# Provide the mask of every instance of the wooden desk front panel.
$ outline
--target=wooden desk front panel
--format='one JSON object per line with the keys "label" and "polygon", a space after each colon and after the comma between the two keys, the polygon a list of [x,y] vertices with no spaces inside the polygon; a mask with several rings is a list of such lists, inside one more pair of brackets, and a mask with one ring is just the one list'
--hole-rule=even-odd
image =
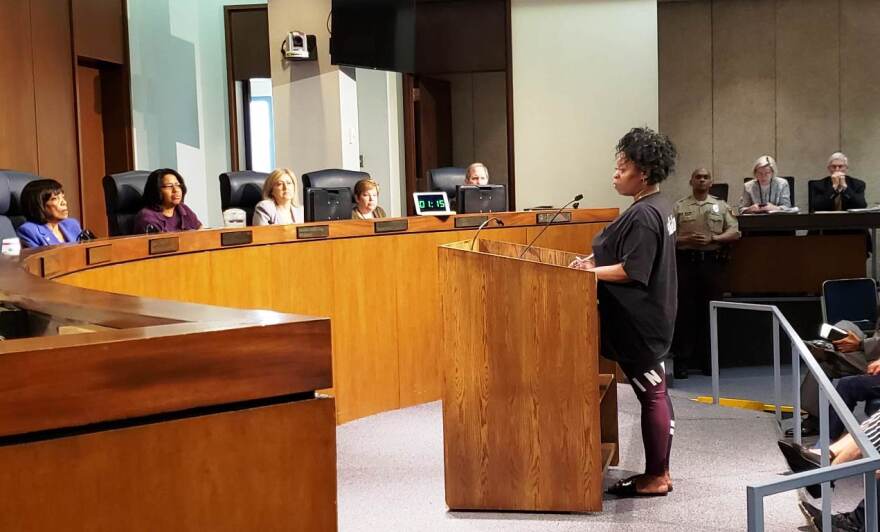
{"label": "wooden desk front panel", "polygon": [[[438,285],[437,246],[472,237],[474,230],[429,232],[238,247],[120,263],[69,274],[56,279],[63,283],[110,292],[241,308],[261,308],[292,313],[331,317],[333,345],[333,369],[338,421],[342,423],[368,415],[440,399],[441,379],[439,333],[442,322],[439,299],[440,290],[449,289]],[[576,252],[587,252],[593,236],[606,224],[602,222],[551,226],[537,242]],[[482,231],[481,238],[523,243],[538,233],[535,227],[507,227]]]}
{"label": "wooden desk front panel", "polygon": [[750,293],[766,293],[821,294],[822,283],[829,279],[864,277],[866,269],[865,236],[860,234],[850,235],[820,235],[798,236],[791,235],[765,236],[746,236],[732,247],[729,268],[729,281],[727,290],[735,294]]}
{"label": "wooden desk front panel", "polygon": [[117,531],[237,532],[244,530],[277,531],[333,531],[337,530],[335,427],[333,399],[318,399],[164,422],[26,444],[0,446],[0,530],[57,531]]}

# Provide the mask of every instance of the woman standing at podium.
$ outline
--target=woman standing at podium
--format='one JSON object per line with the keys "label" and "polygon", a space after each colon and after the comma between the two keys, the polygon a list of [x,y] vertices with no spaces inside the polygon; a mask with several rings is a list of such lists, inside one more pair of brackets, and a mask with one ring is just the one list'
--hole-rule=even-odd
{"label": "woman standing at podium", "polygon": [[667,137],[648,128],[634,128],[617,145],[613,186],[619,194],[633,198],[632,205],[595,237],[592,243],[593,257],[573,261],[572,267],[593,271],[597,276],[602,355],[617,361],[627,377],[641,405],[641,425],[646,461],[645,473],[619,481],[607,491],[620,497],[664,496],[673,489],[669,473],[669,460],[674,424],[674,414],[667,390],[663,361],[668,354],[672,340],[677,306],[677,284],[675,254],[675,237],[676,225],[672,203],[660,193],[659,185],[674,169],[676,149]]}

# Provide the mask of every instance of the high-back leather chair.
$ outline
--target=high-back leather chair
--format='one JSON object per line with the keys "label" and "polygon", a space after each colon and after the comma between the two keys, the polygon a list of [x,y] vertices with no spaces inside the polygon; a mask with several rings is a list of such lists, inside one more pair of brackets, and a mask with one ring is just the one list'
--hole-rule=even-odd
{"label": "high-back leather chair", "polygon": [[727,202],[729,193],[729,187],[728,183],[714,183],[709,190],[709,194],[723,201]]}
{"label": "high-back leather chair", "polygon": [[0,239],[12,238],[16,237],[16,232],[11,220],[7,215],[11,202],[11,196],[9,188],[9,181],[6,175],[0,175]]}
{"label": "high-back leather chair", "polygon": [[143,208],[143,193],[149,171],[134,171],[106,175],[102,181],[104,192],[109,234],[111,236],[131,235],[136,214]]}
{"label": "high-back leather chair", "polygon": [[8,191],[8,203],[3,211],[0,212],[4,217],[8,219],[14,229],[17,228],[26,221],[24,214],[21,208],[20,198],[22,190],[29,182],[44,178],[30,173],[7,170],[0,170],[0,181],[4,181]]}
{"label": "high-back leather chair", "polygon": [[247,225],[251,225],[256,204],[262,199],[262,187],[269,174],[261,172],[249,171],[226,172],[219,175],[221,199],[221,209],[225,211],[230,208],[238,208],[245,211]]}
{"label": "high-back leather chair", "polygon": [[442,191],[446,192],[451,204],[451,208],[455,208],[457,200],[456,192],[458,186],[463,185],[467,169],[458,167],[443,167],[432,169],[427,172],[429,191]]}
{"label": "high-back leather chair", "polygon": [[348,187],[354,194],[354,189],[357,182],[363,179],[369,179],[371,174],[364,172],[339,169],[325,169],[302,174],[301,178],[304,192],[306,188],[327,188]]}

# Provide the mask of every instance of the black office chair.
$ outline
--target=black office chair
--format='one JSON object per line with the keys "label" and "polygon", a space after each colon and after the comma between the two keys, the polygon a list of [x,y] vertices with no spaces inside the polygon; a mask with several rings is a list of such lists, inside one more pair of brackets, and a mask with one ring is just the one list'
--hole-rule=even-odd
{"label": "black office chair", "polygon": [[11,196],[9,186],[9,181],[6,175],[0,175],[0,239],[11,238],[17,237],[16,232],[11,220],[7,215],[11,202]]}
{"label": "black office chair", "polygon": [[351,190],[353,195],[355,186],[357,182],[363,179],[370,179],[370,174],[365,172],[345,170],[341,169],[325,169],[302,174],[301,179],[304,191],[309,188],[330,188],[347,187]]}
{"label": "black office chair", "polygon": [[855,278],[851,279],[837,279],[825,281],[822,286],[822,308],[823,320],[827,323],[833,324],[841,320],[849,320],[867,332],[873,332],[878,318],[878,303],[875,280],[870,278]]}
{"label": "black office chair", "polygon": [[230,208],[239,208],[246,212],[246,224],[251,226],[255,206],[262,198],[262,187],[269,174],[261,172],[249,171],[239,171],[237,172],[227,172],[219,175],[221,198],[221,209],[224,211]]}
{"label": "black office chair", "polygon": [[457,187],[464,184],[466,169],[458,167],[442,167],[428,170],[427,174],[429,191],[445,191],[450,199],[455,200]]}
{"label": "black office chair", "polygon": [[21,193],[25,186],[32,181],[45,178],[40,176],[24,172],[9,170],[0,170],[0,181],[5,180],[9,194],[9,203],[5,210],[4,215],[16,229],[26,221],[24,214],[21,208],[20,199]]}
{"label": "black office chair", "polygon": [[135,171],[106,175],[102,181],[104,192],[109,234],[111,236],[131,235],[136,215],[143,207],[143,193],[149,171]]}
{"label": "black office chair", "polygon": [[709,190],[709,194],[723,201],[727,202],[728,198],[729,190],[729,185],[726,183],[714,183]]}
{"label": "black office chair", "polygon": [[[787,181],[789,186],[790,193],[791,207],[796,207],[795,198],[795,176],[777,176]],[[754,179],[754,177],[748,177],[744,178],[744,183],[745,183]]]}

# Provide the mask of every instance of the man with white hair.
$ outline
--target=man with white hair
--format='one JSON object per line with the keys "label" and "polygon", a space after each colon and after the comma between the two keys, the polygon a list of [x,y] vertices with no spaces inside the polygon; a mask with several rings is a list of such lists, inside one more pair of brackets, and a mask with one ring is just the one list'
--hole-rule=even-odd
{"label": "man with white hair", "polygon": [[475,162],[467,167],[464,183],[466,185],[484,185],[488,184],[489,176],[487,167],[482,162]]}
{"label": "man with white hair", "polygon": [[827,169],[830,175],[823,179],[810,182],[810,211],[838,211],[856,208],[865,208],[867,204],[865,198],[865,181],[847,175],[848,161],[846,155],[840,152],[835,152],[828,158]]}

